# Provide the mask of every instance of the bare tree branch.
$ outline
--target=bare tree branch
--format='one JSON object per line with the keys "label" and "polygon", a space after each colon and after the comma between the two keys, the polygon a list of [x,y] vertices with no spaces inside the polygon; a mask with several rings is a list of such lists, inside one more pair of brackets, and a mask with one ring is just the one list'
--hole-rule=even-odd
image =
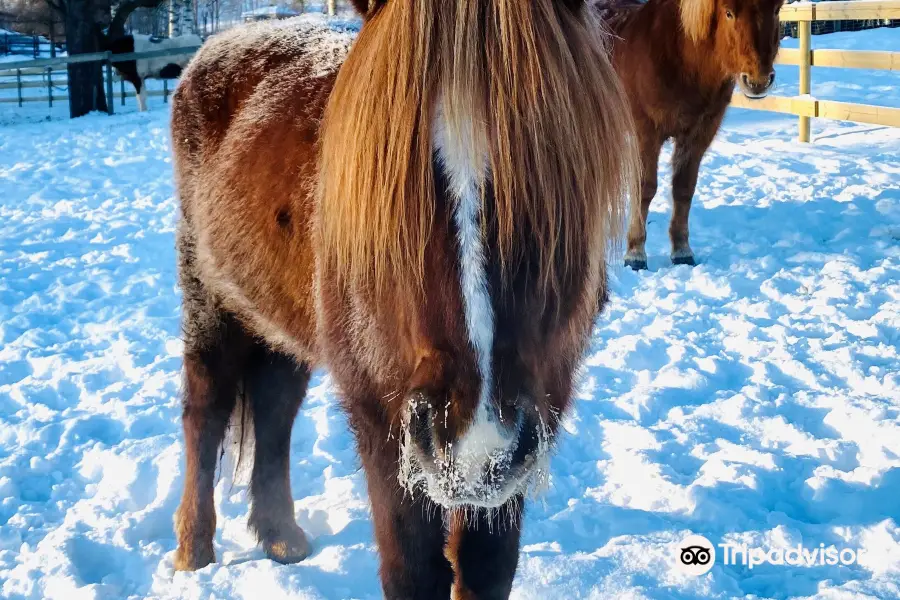
{"label": "bare tree branch", "polygon": [[46,4],[61,17],[65,18],[67,8],[65,0],[45,0]]}
{"label": "bare tree branch", "polygon": [[122,0],[117,6],[108,30],[108,37],[111,39],[125,35],[125,23],[129,16],[138,8],[155,8],[161,4],[165,0]]}

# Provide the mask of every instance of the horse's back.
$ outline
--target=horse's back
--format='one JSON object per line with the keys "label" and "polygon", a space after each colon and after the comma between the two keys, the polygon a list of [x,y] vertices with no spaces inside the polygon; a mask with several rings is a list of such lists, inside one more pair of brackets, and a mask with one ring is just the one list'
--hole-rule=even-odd
{"label": "horse's back", "polygon": [[310,114],[323,111],[327,94],[321,94],[322,89],[328,87],[347,52],[352,39],[352,32],[307,20],[290,19],[282,21],[258,23],[235,28],[210,38],[195,55],[182,75],[173,103],[173,133],[201,135],[207,143],[220,141],[238,115],[251,112],[267,121],[280,118],[283,123],[288,121],[278,109],[288,109],[293,115],[300,111]]}
{"label": "horse's back", "polygon": [[[196,260],[181,263],[182,279],[193,278],[227,310],[235,314],[252,333],[301,357],[312,352],[314,314],[310,290],[314,263],[308,233],[316,167],[319,124],[338,69],[352,41],[352,33],[307,21],[290,21],[241,27],[208,40],[185,70],[173,100],[172,131],[176,176],[182,209],[179,245]],[[264,289],[257,282],[267,281]]]}

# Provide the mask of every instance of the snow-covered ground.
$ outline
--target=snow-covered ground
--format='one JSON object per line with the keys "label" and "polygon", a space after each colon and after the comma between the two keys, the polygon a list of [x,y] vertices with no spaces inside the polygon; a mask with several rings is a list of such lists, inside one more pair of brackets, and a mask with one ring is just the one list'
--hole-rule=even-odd
{"label": "snow-covered ground", "polygon": [[[673,267],[668,260],[668,154],[649,225],[650,272],[612,269],[612,302],[598,322],[577,401],[553,462],[551,489],[528,506],[514,598],[893,598],[900,597],[900,129],[817,120],[814,145],[797,144],[795,118],[735,110],[704,161],[692,216],[692,243],[701,265]],[[300,565],[280,566],[265,559],[246,529],[246,489],[223,476],[217,487],[219,562],[194,574],[172,572],[173,521],[183,477],[179,398],[181,350],[173,236],[175,217],[166,110],[158,101],[151,112],[10,125],[0,129],[0,596],[11,598],[378,598],[377,562],[363,476],[326,373],[318,373],[294,429],[291,473],[297,519],[312,538],[316,553]],[[690,533],[769,549],[834,547],[863,550],[863,565],[814,567],[717,565],[705,576],[691,578],[672,569],[672,547]],[[859,72],[843,72],[843,81],[869,86]],[[900,82],[893,83],[878,97],[900,97]]]}

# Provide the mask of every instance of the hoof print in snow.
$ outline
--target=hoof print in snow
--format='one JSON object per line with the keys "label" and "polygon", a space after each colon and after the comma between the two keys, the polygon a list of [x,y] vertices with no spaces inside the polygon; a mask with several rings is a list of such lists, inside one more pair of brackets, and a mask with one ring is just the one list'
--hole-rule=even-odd
{"label": "hoof print in snow", "polygon": [[270,541],[263,543],[263,548],[268,558],[282,564],[291,564],[299,562],[308,557],[311,553],[311,547],[303,531],[298,527],[296,532],[293,532],[283,538]]}

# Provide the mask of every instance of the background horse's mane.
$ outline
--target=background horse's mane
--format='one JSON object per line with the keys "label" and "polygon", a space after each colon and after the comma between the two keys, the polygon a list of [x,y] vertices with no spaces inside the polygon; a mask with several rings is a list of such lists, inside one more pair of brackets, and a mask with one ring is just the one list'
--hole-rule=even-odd
{"label": "background horse's mane", "polygon": [[680,7],[681,19],[683,29],[686,35],[695,42],[700,42],[708,36],[712,22],[713,14],[715,10],[716,4],[715,0],[680,0]]}
{"label": "background horse's mane", "polygon": [[[709,34],[716,5],[715,0],[674,0],[679,9],[682,30],[692,40],[696,42],[702,41]],[[635,12],[646,4],[648,0],[591,0],[590,4],[600,17],[602,21],[610,26],[616,32]]]}
{"label": "background horse's mane", "polygon": [[387,282],[414,284],[422,279],[426,249],[437,203],[433,157],[433,123],[440,110],[444,127],[467,147],[450,150],[469,158],[476,173],[491,169],[482,196],[492,192],[497,240],[504,268],[515,269],[524,254],[523,237],[537,241],[543,283],[550,284],[569,275],[568,265],[581,262],[618,235],[628,191],[636,189],[637,171],[628,107],[606,56],[600,27],[588,18],[581,3],[541,0],[527,2],[410,0],[388,3],[372,11],[338,77],[326,111],[321,143],[319,217],[316,221],[321,257],[345,280],[384,287]]}

